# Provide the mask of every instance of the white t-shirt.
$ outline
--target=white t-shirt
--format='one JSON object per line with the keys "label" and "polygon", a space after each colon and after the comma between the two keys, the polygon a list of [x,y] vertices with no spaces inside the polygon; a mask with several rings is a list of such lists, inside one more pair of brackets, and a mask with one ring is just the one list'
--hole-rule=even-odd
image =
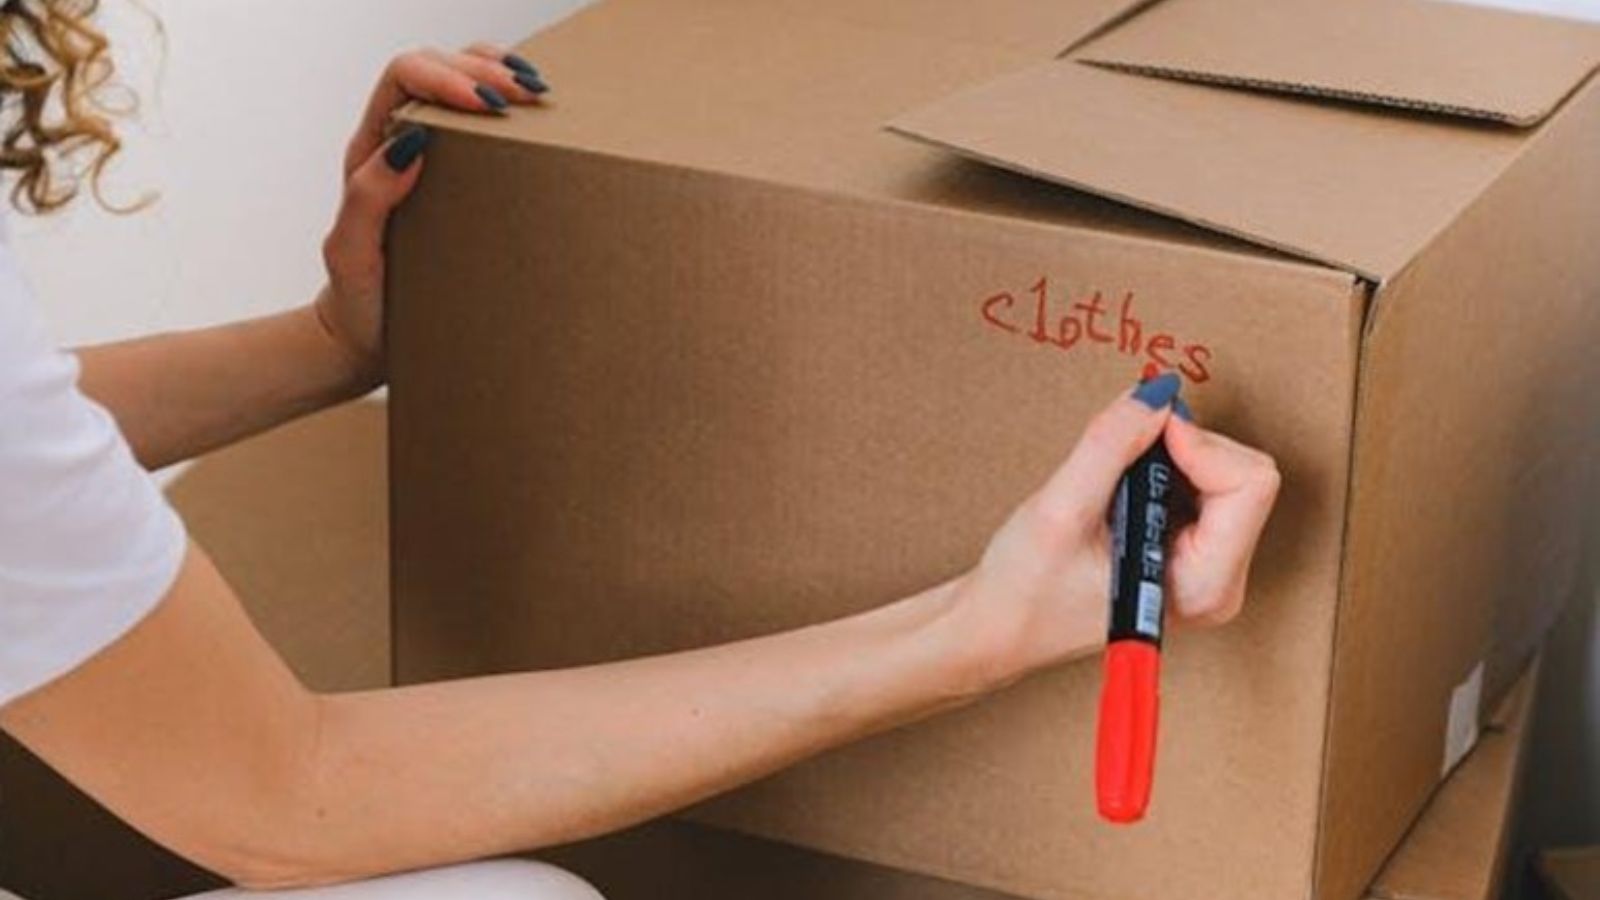
{"label": "white t-shirt", "polygon": [[111,416],[77,389],[78,359],[51,345],[29,289],[0,231],[0,706],[72,670],[120,637],[157,605],[174,579],[187,545],[184,527],[150,477],[136,461]]}

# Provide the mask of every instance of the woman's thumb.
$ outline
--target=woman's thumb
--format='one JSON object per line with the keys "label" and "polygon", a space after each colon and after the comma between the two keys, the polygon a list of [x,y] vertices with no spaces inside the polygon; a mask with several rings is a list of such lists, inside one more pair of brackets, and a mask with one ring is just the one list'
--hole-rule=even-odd
{"label": "woman's thumb", "polygon": [[331,275],[355,278],[380,266],[385,229],[389,216],[414,188],[422,169],[421,158],[430,138],[428,130],[420,125],[406,125],[349,175],[337,219],[324,246],[324,253]]}

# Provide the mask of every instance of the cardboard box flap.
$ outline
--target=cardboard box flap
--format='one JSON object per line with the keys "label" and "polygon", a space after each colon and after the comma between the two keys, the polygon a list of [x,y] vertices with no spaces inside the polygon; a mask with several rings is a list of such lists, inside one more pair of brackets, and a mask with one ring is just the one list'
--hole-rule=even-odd
{"label": "cardboard box flap", "polygon": [[1600,63],[1600,27],[1563,19],[1427,0],[1192,0],[1168,0],[1085,47],[1078,56],[1086,62],[1151,75],[1409,109],[1524,126],[1544,120]]}
{"label": "cardboard box flap", "polygon": [[890,130],[992,164],[1152,210],[1381,281],[1398,272],[1508,165],[1535,130],[1526,131],[1437,117],[1375,112],[1371,109],[1137,75],[1083,64],[1070,59],[1049,61],[964,90],[892,119]]}

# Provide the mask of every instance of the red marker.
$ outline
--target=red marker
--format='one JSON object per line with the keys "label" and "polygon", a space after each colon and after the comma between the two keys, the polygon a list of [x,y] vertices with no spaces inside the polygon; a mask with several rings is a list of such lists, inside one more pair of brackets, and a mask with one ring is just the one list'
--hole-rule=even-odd
{"label": "red marker", "polygon": [[[1105,657],[1096,751],[1096,785],[1098,808],[1103,818],[1115,823],[1133,823],[1144,817],[1152,787],[1159,707],[1160,646],[1164,619],[1165,562],[1174,506],[1182,482],[1163,440],[1159,440],[1124,473],[1115,498],[1112,516],[1111,618]],[[1146,366],[1144,381],[1160,373],[1152,366]]]}

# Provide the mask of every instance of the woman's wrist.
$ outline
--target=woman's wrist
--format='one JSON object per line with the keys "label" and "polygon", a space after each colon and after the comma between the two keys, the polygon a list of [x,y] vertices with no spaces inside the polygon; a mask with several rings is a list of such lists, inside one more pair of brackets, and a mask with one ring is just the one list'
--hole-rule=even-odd
{"label": "woman's wrist", "polygon": [[1041,670],[1088,655],[1102,646],[1105,629],[1103,617],[1070,614],[1064,617],[1037,617],[1031,604],[1018,602],[1019,598],[995,596],[994,586],[985,584],[982,574],[976,569],[951,582],[945,608],[935,624],[968,692],[975,696],[998,691]]}
{"label": "woman's wrist", "polygon": [[384,367],[381,354],[362,348],[341,323],[330,288],[324,287],[312,303],[300,311],[314,324],[322,351],[329,363],[328,370],[332,375],[331,391],[340,399],[352,399],[370,392],[384,383]]}
{"label": "woman's wrist", "polygon": [[973,573],[966,573],[931,590],[929,601],[933,611],[921,632],[941,664],[941,688],[952,701],[973,700],[1009,685],[1029,673],[1015,651],[1017,642],[1013,639],[1009,625],[980,607],[972,588]]}

